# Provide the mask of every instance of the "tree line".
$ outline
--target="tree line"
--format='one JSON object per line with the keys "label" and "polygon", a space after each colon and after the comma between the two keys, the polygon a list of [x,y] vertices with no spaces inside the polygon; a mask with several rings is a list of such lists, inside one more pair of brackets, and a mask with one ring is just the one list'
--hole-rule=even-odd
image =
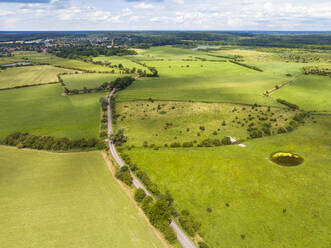
{"label": "tree line", "polygon": [[102,140],[94,138],[87,139],[83,138],[82,139],[74,140],[67,138],[55,138],[51,136],[40,136],[27,133],[16,132],[6,136],[2,142],[4,145],[15,146],[19,148],[28,148],[40,150],[57,151],[83,150],[101,150],[106,148],[105,144]]}
{"label": "tree line", "polygon": [[50,51],[50,52],[59,57],[64,58],[72,59],[76,59],[80,57],[90,57],[88,56],[96,57],[101,55],[110,56],[117,56],[132,55],[136,55],[137,53],[136,51],[125,48],[108,48],[104,46],[93,46],[87,45],[85,46],[81,46],[63,47],[54,49]]}

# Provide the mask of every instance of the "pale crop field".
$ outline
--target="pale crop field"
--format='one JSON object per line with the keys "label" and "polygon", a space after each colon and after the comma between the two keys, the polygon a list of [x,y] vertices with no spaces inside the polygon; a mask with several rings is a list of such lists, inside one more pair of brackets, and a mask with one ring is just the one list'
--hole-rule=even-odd
{"label": "pale crop field", "polygon": [[1,222],[0,239],[1,247],[19,248],[23,247],[38,248],[42,247],[57,248],[63,247],[98,248],[110,247],[125,248],[129,247],[136,248],[159,248],[164,247],[151,228],[148,223],[110,173],[100,152],[62,154],[27,150],[19,150],[15,148],[0,146],[0,216]]}
{"label": "pale crop field", "polygon": [[0,88],[6,88],[25,85],[38,84],[43,84],[51,82],[58,82],[58,78],[57,75],[61,73],[74,73],[74,71],[66,69],[54,67],[54,66],[43,65],[41,66],[27,66],[8,68],[0,72]]}

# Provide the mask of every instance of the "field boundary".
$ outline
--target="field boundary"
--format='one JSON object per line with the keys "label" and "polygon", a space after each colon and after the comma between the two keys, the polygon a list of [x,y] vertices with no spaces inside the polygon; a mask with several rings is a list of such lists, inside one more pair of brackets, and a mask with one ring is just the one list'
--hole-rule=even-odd
{"label": "field boundary", "polygon": [[150,223],[147,217],[143,211],[138,205],[136,201],[134,199],[132,195],[132,190],[129,188],[121,181],[115,177],[116,168],[115,170],[114,162],[110,157],[110,156],[109,152],[102,151],[100,152],[104,159],[108,169],[115,180],[120,186],[130,200],[138,210],[140,215],[144,218],[148,225],[153,231],[156,235],[157,237],[166,248],[170,248],[173,247],[169,245],[167,241],[163,238],[162,234]]}

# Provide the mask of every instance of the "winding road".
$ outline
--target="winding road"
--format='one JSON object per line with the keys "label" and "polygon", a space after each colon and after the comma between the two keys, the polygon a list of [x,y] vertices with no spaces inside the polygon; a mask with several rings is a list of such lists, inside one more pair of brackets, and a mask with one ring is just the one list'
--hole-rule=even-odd
{"label": "winding road", "polygon": [[[177,223],[173,220],[171,220],[170,226],[172,227],[175,232],[177,236],[178,241],[179,241],[183,248],[196,248],[195,244],[191,241],[191,240],[183,231]],[[125,164],[121,158],[120,157],[117,151],[115,146],[110,139],[108,140],[110,152],[119,167],[123,167]],[[107,109],[108,117],[108,135],[110,135],[113,131],[112,123],[111,108],[111,98],[114,93],[115,93],[116,89],[113,89],[110,93],[108,97],[108,105]],[[147,195],[152,196],[148,190],[146,188],[138,179],[132,172],[130,172],[132,179],[133,184],[137,189],[140,188],[144,190]]]}

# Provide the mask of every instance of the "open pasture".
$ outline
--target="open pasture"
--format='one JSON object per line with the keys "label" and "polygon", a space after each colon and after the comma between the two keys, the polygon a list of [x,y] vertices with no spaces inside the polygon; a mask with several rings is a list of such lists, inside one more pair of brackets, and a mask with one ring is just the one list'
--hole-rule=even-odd
{"label": "open pasture", "polygon": [[[121,102],[116,104],[116,112],[119,116],[117,119],[116,127],[125,129],[125,133],[129,138],[127,145],[133,145],[137,147],[142,146],[145,141],[150,145],[160,146],[169,145],[174,142],[178,142],[182,144],[185,142],[193,142],[195,147],[203,140],[208,138],[221,140],[226,136],[231,136],[241,140],[246,140],[249,136],[248,129],[253,122],[255,128],[262,129],[266,124],[270,125],[271,134],[276,135],[279,127],[287,127],[297,112],[279,108],[255,107],[223,103],[212,103],[161,101],[134,101],[130,102]],[[276,121],[270,121],[270,119],[276,119]]]}
{"label": "open pasture", "polygon": [[8,68],[6,70],[0,71],[0,88],[8,88],[18,86],[36,84],[40,84],[52,82],[58,82],[58,78],[57,75],[61,73],[74,73],[74,71],[66,69],[54,67],[54,66],[43,65],[41,66],[27,66]]}
{"label": "open pasture", "polygon": [[185,100],[215,102],[222,102],[252,104],[256,103],[266,105],[280,106],[273,100],[262,95],[262,93],[280,83],[286,82],[290,79],[284,75],[265,72],[259,72],[228,62],[192,61],[147,61],[147,65],[154,66],[159,70],[160,78],[144,79],[137,81],[124,91],[119,93],[118,97],[118,101],[141,100],[152,98],[158,100]]}
{"label": "open pasture", "polygon": [[[169,190],[173,196],[179,209],[187,209],[202,223],[201,232],[207,242],[213,247],[319,247],[324,248],[329,247],[330,241],[329,231],[331,227],[330,200],[330,181],[331,118],[326,116],[315,116],[316,123],[308,122],[303,126],[291,133],[256,139],[245,142],[246,148],[233,145],[216,148],[162,148],[158,151],[148,148],[136,148],[125,151],[140,168],[144,170],[163,191]],[[278,165],[270,161],[270,155],[278,151],[292,152],[303,157],[304,161],[301,165],[293,167],[286,167]]]}
{"label": "open pasture", "polygon": [[80,73],[82,74],[65,75],[61,76],[67,88],[72,90],[73,89],[77,89],[81,90],[85,87],[89,89],[90,88],[96,88],[100,86],[104,83],[113,81],[117,78],[124,76],[131,76],[127,74],[118,74],[98,73]]}
{"label": "open pasture", "polygon": [[1,247],[17,248],[21,247],[38,248],[42,247],[57,248],[64,247],[99,248],[110,247],[125,248],[129,247],[136,248],[155,248],[164,247],[141,214],[111,175],[100,152],[62,154],[27,150],[19,150],[15,148],[0,146],[0,214],[1,224],[0,239]]}
{"label": "open pasture", "polygon": [[0,138],[17,131],[26,132],[38,135],[48,135],[56,137],[66,137],[75,139],[82,138],[97,138],[99,134],[100,112],[100,107],[99,98],[106,95],[103,93],[98,93],[70,96],[66,97],[61,95],[63,92],[63,87],[57,84],[55,85],[44,85],[42,86],[0,91]]}
{"label": "open pasture", "polygon": [[326,76],[305,75],[300,77],[293,83],[289,84],[272,94],[272,97],[284,99],[292,103],[299,105],[303,109],[313,111],[313,110],[320,111],[331,111],[331,78]]}
{"label": "open pasture", "polygon": [[[87,71],[104,72],[110,72],[115,69],[101,65],[98,65],[82,61],[82,60],[67,59],[59,57],[56,56],[48,53],[41,53],[25,51],[23,52],[18,52],[14,53],[16,57],[28,60],[34,63],[47,64],[60,67],[71,69]],[[117,72],[116,69],[115,72]]]}

